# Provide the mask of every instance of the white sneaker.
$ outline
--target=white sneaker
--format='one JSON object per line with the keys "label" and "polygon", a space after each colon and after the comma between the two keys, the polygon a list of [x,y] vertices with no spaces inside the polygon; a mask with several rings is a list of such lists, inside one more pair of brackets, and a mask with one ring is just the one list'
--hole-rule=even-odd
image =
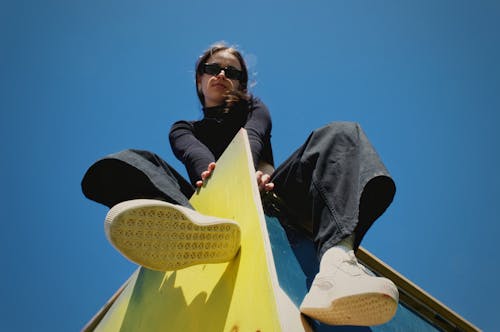
{"label": "white sneaker", "polygon": [[316,276],[308,293],[305,297],[300,308],[301,312],[312,318],[329,325],[344,325],[371,326],[385,323],[392,319],[397,310],[399,294],[397,288],[391,280],[375,276],[357,261],[353,251],[337,253],[328,266],[327,271],[320,271]]}
{"label": "white sneaker", "polygon": [[116,205],[108,212],[105,221],[105,228],[106,236],[116,249],[126,257],[135,263],[154,270],[165,271],[181,269],[196,264],[225,262],[231,260],[239,251],[241,234],[239,225],[235,221],[213,217],[205,216],[191,209],[157,200],[143,199],[137,199],[123,202]]}

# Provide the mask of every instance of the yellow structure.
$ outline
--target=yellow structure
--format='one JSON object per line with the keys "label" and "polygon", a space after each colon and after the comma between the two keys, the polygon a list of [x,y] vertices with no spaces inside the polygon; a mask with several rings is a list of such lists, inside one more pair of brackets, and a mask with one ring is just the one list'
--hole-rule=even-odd
{"label": "yellow structure", "polygon": [[227,263],[199,265],[172,272],[161,272],[140,268],[135,272],[116,298],[112,300],[99,317],[96,317],[86,329],[98,331],[199,331],[207,332],[235,331],[309,331],[309,327],[301,318],[300,313],[279,286],[263,213],[247,136],[243,128],[218,161],[217,166],[207,185],[193,195],[190,201],[197,211],[209,215],[235,220],[240,224],[242,231],[241,249],[235,259]]}

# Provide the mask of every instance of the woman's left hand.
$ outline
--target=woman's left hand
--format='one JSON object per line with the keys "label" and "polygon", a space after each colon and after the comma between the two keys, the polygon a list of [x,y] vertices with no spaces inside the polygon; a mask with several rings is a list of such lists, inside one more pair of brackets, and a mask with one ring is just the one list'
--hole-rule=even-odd
{"label": "woman's left hand", "polygon": [[268,174],[264,173],[261,171],[256,171],[256,175],[258,187],[259,187],[259,191],[264,191],[262,190],[269,191],[273,190],[274,186],[274,183],[270,182],[271,176]]}
{"label": "woman's left hand", "polygon": [[204,185],[202,184],[206,183],[206,182],[213,172],[216,166],[216,162],[212,162],[207,166],[207,170],[201,173],[201,180],[198,180],[196,183],[196,187],[200,188]]}

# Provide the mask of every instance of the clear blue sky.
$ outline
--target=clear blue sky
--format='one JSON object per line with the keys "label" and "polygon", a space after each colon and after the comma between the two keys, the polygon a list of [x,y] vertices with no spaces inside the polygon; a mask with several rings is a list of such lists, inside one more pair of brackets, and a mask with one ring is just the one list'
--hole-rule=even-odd
{"label": "clear blue sky", "polygon": [[245,53],[256,85],[251,90],[269,106],[274,120],[273,145],[278,164],[303,142],[311,130],[332,121],[345,120],[360,122],[397,182],[397,194],[392,206],[367,235],[362,245],[455,311],[486,331],[497,326],[500,265],[498,257],[500,178],[499,173],[500,71],[500,1],[288,1],[68,1],[0,0],[0,193],[1,215],[0,250],[2,270],[0,282],[2,330],[11,331],[75,331],[81,328],[136,268],[113,250],[104,237],[103,220],[107,209],[83,198],[79,183],[88,165],[105,154],[132,147],[155,151],[185,175],[182,165],[173,157],[168,142],[168,131],[173,120],[196,119],[201,115],[193,83],[193,64],[205,48],[219,39],[239,45]]}

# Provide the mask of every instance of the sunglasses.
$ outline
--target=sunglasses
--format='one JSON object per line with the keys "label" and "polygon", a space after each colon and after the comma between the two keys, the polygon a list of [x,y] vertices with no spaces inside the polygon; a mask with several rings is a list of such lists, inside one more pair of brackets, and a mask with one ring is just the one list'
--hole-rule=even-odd
{"label": "sunglasses", "polygon": [[223,67],[220,65],[216,63],[206,63],[202,65],[202,72],[210,75],[214,76],[218,75],[223,69],[225,75],[228,79],[239,80],[241,80],[243,74],[241,70],[239,70],[232,66]]}

